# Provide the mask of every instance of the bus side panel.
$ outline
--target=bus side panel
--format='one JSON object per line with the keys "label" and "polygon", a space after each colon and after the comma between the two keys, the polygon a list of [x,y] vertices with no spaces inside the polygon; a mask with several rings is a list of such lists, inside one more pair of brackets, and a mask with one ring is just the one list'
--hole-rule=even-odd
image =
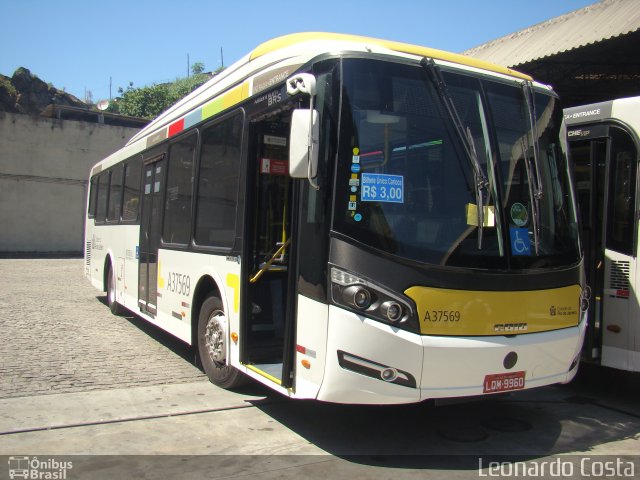
{"label": "bus side panel", "polygon": [[326,361],[326,354],[328,319],[328,305],[324,303],[315,301],[304,296],[298,294],[298,319],[296,337],[295,370],[296,374],[295,387],[295,398],[316,398],[324,377],[324,369]]}
{"label": "bus side panel", "polygon": [[[158,249],[158,273],[157,278],[158,286],[158,305],[157,324],[187,343],[192,344],[191,320],[194,314],[194,296],[200,280],[208,276],[216,283],[227,318],[229,328],[227,334],[233,331],[238,333],[239,317],[238,313],[239,299],[239,289],[235,288],[236,280],[239,286],[240,264],[236,261],[230,261],[221,255],[200,254],[192,252]],[[238,359],[237,345],[227,342],[230,346],[227,354],[233,364],[237,365]]]}
{"label": "bus side panel", "polygon": [[[423,350],[421,337],[383,324],[334,306],[329,306],[329,324],[327,342],[327,355],[324,379],[317,398],[323,401],[360,404],[395,404],[416,402],[420,401],[420,390],[416,387],[422,375]],[[387,368],[396,369],[398,373],[414,383],[410,386],[384,381],[381,377],[381,372]]]}
{"label": "bus side panel", "polygon": [[640,353],[638,353],[635,338],[638,334],[638,293],[634,288],[630,288],[629,282],[636,277],[636,258],[606,249],[605,254],[605,264],[603,300],[602,353],[601,365],[626,370],[635,371],[639,370]]}
{"label": "bus side panel", "polygon": [[108,253],[107,246],[111,244],[109,238],[104,238],[108,227],[102,226],[94,226],[91,237],[91,276],[90,274],[91,284],[100,291],[105,291],[104,278],[105,257]]}
{"label": "bus side panel", "polygon": [[138,300],[138,280],[139,258],[139,225],[127,225],[125,226],[120,226],[121,231],[121,235],[125,240],[124,250],[120,255],[124,255],[123,288],[122,304],[127,308],[133,312],[139,313]]}

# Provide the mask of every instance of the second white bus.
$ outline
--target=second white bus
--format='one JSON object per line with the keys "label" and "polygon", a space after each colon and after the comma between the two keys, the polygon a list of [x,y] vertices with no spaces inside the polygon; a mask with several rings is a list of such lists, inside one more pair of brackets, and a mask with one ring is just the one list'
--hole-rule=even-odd
{"label": "second white bus", "polygon": [[631,97],[565,109],[571,155],[576,180],[582,223],[582,235],[585,252],[585,263],[588,281],[594,291],[589,316],[590,320],[585,343],[586,360],[609,367],[636,372],[640,372],[640,271],[638,263],[639,212],[638,173],[640,126],[640,97]]}

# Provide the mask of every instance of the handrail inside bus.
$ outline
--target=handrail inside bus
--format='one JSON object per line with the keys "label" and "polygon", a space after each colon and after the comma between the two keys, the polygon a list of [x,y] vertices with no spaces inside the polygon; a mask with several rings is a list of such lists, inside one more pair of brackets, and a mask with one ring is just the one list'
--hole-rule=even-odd
{"label": "handrail inside bus", "polygon": [[289,246],[291,239],[289,238],[285,243],[280,246],[269,260],[261,267],[259,271],[250,278],[250,283],[254,283],[258,281],[261,276],[270,268],[273,263],[282,252]]}

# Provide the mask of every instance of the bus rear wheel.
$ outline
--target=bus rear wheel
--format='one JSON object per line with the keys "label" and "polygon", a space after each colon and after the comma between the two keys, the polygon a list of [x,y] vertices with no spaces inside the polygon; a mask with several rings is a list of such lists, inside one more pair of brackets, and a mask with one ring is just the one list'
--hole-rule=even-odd
{"label": "bus rear wheel", "polygon": [[203,369],[212,383],[226,389],[237,387],[244,383],[245,376],[235,368],[227,364],[226,354],[228,338],[228,322],[220,299],[215,296],[210,296],[203,302],[200,312],[198,322],[198,352]]}

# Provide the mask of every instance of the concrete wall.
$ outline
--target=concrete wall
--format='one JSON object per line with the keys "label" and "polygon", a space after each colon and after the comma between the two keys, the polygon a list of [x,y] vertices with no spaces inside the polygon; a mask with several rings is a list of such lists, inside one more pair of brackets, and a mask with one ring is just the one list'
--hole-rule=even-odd
{"label": "concrete wall", "polygon": [[0,253],[81,253],[83,249],[83,235],[87,182],[91,166],[126,143],[139,129],[133,128],[0,112]]}

